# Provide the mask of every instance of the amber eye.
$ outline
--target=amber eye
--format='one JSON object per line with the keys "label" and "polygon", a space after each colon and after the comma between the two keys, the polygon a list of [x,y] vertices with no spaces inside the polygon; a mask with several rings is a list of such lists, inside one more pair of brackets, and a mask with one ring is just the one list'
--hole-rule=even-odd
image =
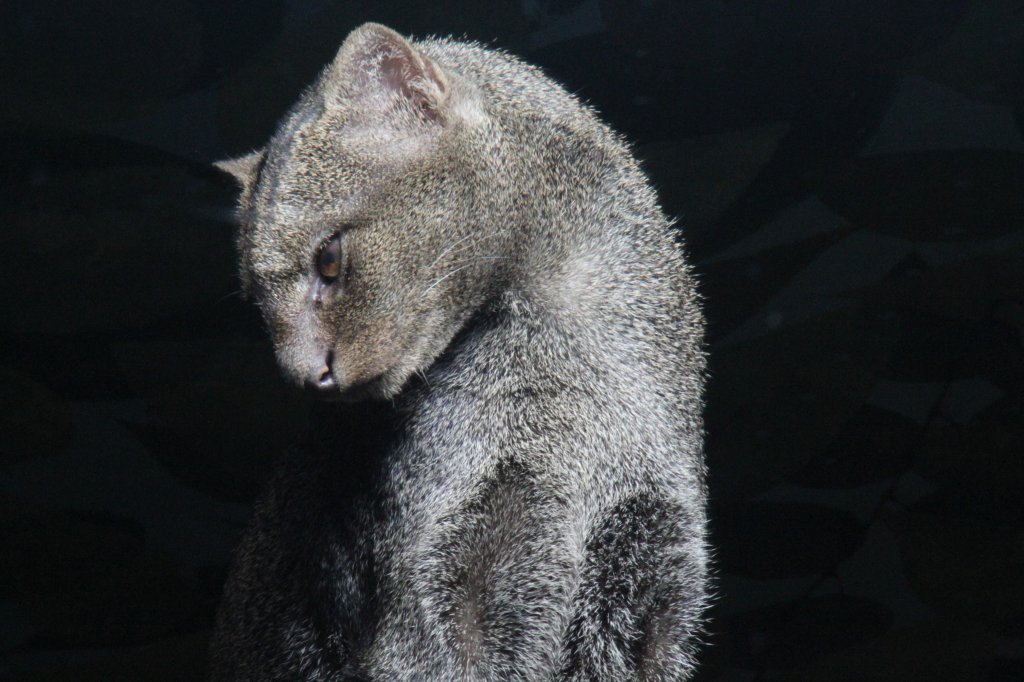
{"label": "amber eye", "polygon": [[317,256],[317,269],[321,277],[327,280],[334,280],[339,276],[341,269],[341,246],[340,235],[336,234],[331,239],[324,244]]}

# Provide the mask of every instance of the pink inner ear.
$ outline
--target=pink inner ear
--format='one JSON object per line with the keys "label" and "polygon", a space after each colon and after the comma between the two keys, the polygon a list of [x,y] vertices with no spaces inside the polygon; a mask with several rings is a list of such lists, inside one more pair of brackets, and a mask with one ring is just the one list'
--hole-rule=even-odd
{"label": "pink inner ear", "polygon": [[449,86],[445,72],[398,34],[383,26],[368,24],[355,30],[341,47],[325,79],[324,94],[327,102],[341,102],[348,100],[366,114],[383,115],[394,124],[412,124],[407,114],[412,113],[422,122],[446,123],[445,104],[449,95]]}
{"label": "pink inner ear", "polygon": [[438,117],[436,95],[444,93],[444,84],[432,63],[426,58],[420,60],[403,45],[389,45],[384,47],[380,60],[379,67],[383,83],[389,88],[397,92],[427,119],[435,121]]}
{"label": "pink inner ear", "polygon": [[404,97],[413,98],[417,94],[410,84],[414,76],[409,56],[389,50],[383,56],[380,65],[384,81],[387,86],[401,93]]}

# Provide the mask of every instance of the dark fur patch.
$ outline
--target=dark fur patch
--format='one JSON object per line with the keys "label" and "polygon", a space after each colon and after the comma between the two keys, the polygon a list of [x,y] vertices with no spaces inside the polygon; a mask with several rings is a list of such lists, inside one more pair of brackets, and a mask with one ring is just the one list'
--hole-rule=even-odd
{"label": "dark fur patch", "polygon": [[569,628],[566,663],[563,673],[569,679],[592,680],[629,679],[657,680],[680,679],[691,666],[693,629],[703,605],[702,567],[684,551],[683,543],[694,535],[694,529],[681,507],[650,494],[642,494],[627,499],[609,511],[590,535],[574,615]]}
{"label": "dark fur patch", "polygon": [[483,481],[476,492],[459,511],[443,521],[447,528],[434,551],[437,556],[435,582],[439,591],[439,604],[447,638],[466,669],[489,679],[503,679],[519,671],[518,655],[545,649],[553,652],[556,633],[541,629],[554,620],[565,603],[565,552],[555,531],[563,525],[564,509],[553,497],[545,493],[524,465],[507,462],[501,464],[494,476]]}

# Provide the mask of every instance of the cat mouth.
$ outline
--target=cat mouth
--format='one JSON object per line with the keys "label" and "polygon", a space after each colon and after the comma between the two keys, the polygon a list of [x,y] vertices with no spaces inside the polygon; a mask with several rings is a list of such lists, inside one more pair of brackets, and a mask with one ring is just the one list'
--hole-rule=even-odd
{"label": "cat mouth", "polygon": [[339,391],[334,394],[334,400],[347,403],[355,403],[380,396],[376,389],[383,375],[379,375],[356,383]]}
{"label": "cat mouth", "polygon": [[375,395],[373,389],[373,385],[377,382],[377,378],[373,378],[353,385],[344,389],[338,389],[327,391],[319,389],[314,389],[307,387],[304,392],[308,397],[318,402],[329,403],[353,403],[360,402]]}
{"label": "cat mouth", "polygon": [[360,379],[348,385],[339,382],[335,373],[333,365],[333,353],[328,353],[325,369],[317,381],[306,380],[303,384],[304,391],[309,397],[321,402],[338,402],[355,403],[375,395],[380,392],[376,390],[387,372]]}

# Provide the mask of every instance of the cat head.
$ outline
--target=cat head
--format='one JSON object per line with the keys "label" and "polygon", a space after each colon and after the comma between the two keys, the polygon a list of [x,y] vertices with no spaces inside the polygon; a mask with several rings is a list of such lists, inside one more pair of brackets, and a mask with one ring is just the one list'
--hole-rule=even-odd
{"label": "cat head", "polygon": [[236,178],[242,190],[238,209],[240,273],[245,293],[259,305],[274,341],[277,358],[287,378],[320,394],[348,399],[394,396],[412,374],[429,366],[488,294],[488,283],[501,259],[488,206],[488,147],[501,136],[488,117],[481,95],[472,84],[448,72],[420,49],[384,25],[365,24],[350,34],[329,66],[283,120],[265,149],[216,165]]}

